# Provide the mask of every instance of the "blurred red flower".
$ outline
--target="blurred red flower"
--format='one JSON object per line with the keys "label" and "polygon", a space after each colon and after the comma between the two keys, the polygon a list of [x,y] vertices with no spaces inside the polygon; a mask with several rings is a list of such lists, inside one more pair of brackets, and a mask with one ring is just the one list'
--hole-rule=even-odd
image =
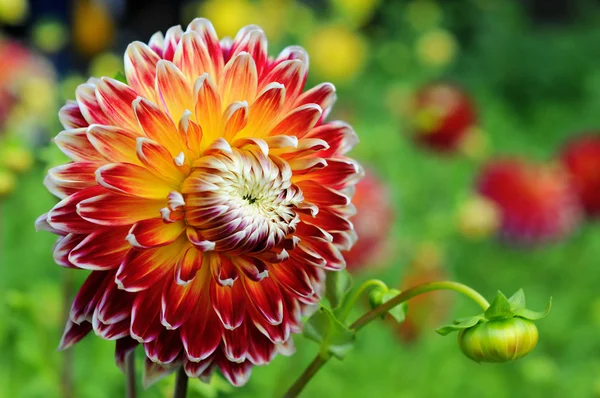
{"label": "blurred red flower", "polygon": [[480,194],[495,203],[501,219],[500,228],[501,234],[514,242],[529,244],[541,243],[561,239],[574,230],[580,219],[580,208],[576,197],[570,188],[567,175],[562,168],[556,165],[532,163],[523,159],[513,158],[505,158],[492,161],[485,165],[480,174],[477,181],[477,189]]}
{"label": "blurred red flower", "polygon": [[477,124],[475,108],[468,94],[455,84],[443,83],[432,83],[423,87],[416,93],[408,110],[414,139],[419,143],[435,151],[447,153],[459,150],[462,143]]}
{"label": "blurred red flower", "polygon": [[350,251],[345,254],[348,271],[357,271],[375,265],[383,260],[388,249],[388,240],[390,231],[394,221],[394,211],[390,202],[390,194],[387,186],[371,172],[367,171],[362,180],[357,183],[353,202],[358,212],[351,218],[354,228],[359,239]]}
{"label": "blurred red flower", "polygon": [[596,217],[600,216],[600,135],[593,135],[589,134],[577,138],[567,143],[560,155],[561,160],[568,172],[574,190],[577,194],[583,208],[587,214],[592,217]]}

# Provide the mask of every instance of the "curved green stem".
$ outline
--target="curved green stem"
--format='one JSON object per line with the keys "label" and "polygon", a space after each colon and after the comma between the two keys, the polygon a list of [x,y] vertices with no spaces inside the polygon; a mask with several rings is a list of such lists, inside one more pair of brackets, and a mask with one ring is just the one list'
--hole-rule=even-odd
{"label": "curved green stem", "polygon": [[353,293],[343,304],[339,311],[338,319],[343,322],[347,317],[354,306],[356,302],[364,292],[373,288],[377,286],[387,289],[387,285],[383,282],[375,279],[372,279],[365,282],[357,289]]}
{"label": "curved green stem", "polygon": [[439,282],[432,282],[422,284],[407,290],[399,294],[390,300],[378,306],[366,313],[354,323],[350,325],[350,329],[357,331],[381,315],[387,312],[396,306],[418,295],[429,292],[439,290],[451,290],[462,294],[476,302],[484,311],[489,307],[489,302],[475,290],[465,285],[456,282],[448,281],[443,281]]}
{"label": "curved green stem", "polygon": [[[451,290],[462,294],[476,302],[484,311],[489,307],[488,301],[475,290],[463,284],[450,281],[442,281],[421,284],[405,291],[399,294],[390,300],[372,309],[350,325],[350,329],[357,331],[361,329],[369,323],[398,305],[418,295],[437,290]],[[312,378],[330,358],[318,354],[307,368],[284,395],[285,398],[292,398],[298,395]],[[347,303],[354,303],[366,288],[367,289],[372,281],[367,281],[354,293]],[[346,315],[349,310],[345,304],[341,315]]]}

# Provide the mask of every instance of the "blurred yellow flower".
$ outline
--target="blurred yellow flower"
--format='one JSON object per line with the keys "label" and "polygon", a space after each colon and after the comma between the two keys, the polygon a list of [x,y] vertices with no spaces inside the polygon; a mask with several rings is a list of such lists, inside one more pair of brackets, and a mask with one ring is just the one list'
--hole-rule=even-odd
{"label": "blurred yellow flower", "polygon": [[80,0],[75,2],[73,22],[73,38],[75,46],[78,52],[86,56],[92,56],[105,50],[112,43],[114,32],[114,23],[110,14],[104,2],[92,0]]}
{"label": "blurred yellow flower", "polygon": [[0,167],[5,167],[12,171],[19,173],[29,170],[33,164],[33,155],[30,150],[20,145],[2,144],[3,147],[0,151]]}
{"label": "blurred yellow flower", "polygon": [[228,36],[233,37],[241,27],[251,24],[258,24],[272,40],[276,41],[288,23],[288,12],[293,4],[292,0],[264,0],[256,2],[245,0],[230,0],[226,1],[218,0],[209,0],[200,4],[198,8],[197,15],[211,20],[219,36]]}
{"label": "blurred yellow flower", "polygon": [[338,84],[348,81],[355,77],[361,69],[365,60],[367,48],[362,38],[358,33],[351,30],[344,26],[330,25],[314,31],[307,39],[306,47],[311,56],[311,68],[315,75],[322,79],[326,79]]}
{"label": "blurred yellow flower", "polygon": [[342,16],[349,23],[354,26],[361,26],[368,22],[373,16],[380,2],[379,0],[330,0],[336,12]]}
{"label": "blurred yellow flower", "polygon": [[53,111],[56,104],[55,100],[56,98],[55,85],[53,80],[48,79],[48,77],[39,75],[41,76],[30,76],[26,79],[23,80],[21,89],[22,95],[21,99],[24,106],[28,111],[37,114],[47,115],[49,112]]}
{"label": "blurred yellow flower", "polygon": [[34,25],[31,33],[33,42],[37,48],[47,53],[54,53],[59,51],[66,45],[68,38],[68,29],[61,21],[54,19],[47,19]]}
{"label": "blurred yellow flower", "polygon": [[423,65],[430,67],[443,67],[454,61],[458,48],[458,44],[455,38],[451,32],[441,29],[435,29],[421,36],[416,43],[416,53],[419,60]]}
{"label": "blurred yellow flower", "polygon": [[231,0],[227,1],[215,0],[209,0],[200,4],[198,11],[198,15],[211,20],[219,36],[228,36],[233,37],[240,28],[249,24],[258,24],[259,13],[255,5],[249,1],[245,0]]}
{"label": "blurred yellow flower", "polygon": [[29,13],[29,5],[27,0],[0,0],[0,21],[7,24],[16,25],[21,23],[25,20]]}
{"label": "blurred yellow flower", "polygon": [[501,220],[501,216],[494,202],[480,196],[475,196],[470,198],[460,205],[458,212],[458,228],[462,235],[467,238],[473,240],[481,240],[489,237],[497,231],[500,226]]}
{"label": "blurred yellow flower", "polygon": [[15,175],[11,172],[5,169],[0,169],[0,197],[4,196],[11,193],[14,189],[16,185],[16,179]]}
{"label": "blurred yellow flower", "polygon": [[415,0],[408,3],[406,7],[405,20],[416,30],[422,31],[437,27],[441,23],[443,15],[442,16],[442,11],[439,6],[435,1],[427,0]]}
{"label": "blurred yellow flower", "polygon": [[120,72],[123,73],[123,63],[122,58],[113,53],[109,52],[105,52],[94,57],[90,64],[89,70],[90,76],[104,76],[115,77],[119,71]]}

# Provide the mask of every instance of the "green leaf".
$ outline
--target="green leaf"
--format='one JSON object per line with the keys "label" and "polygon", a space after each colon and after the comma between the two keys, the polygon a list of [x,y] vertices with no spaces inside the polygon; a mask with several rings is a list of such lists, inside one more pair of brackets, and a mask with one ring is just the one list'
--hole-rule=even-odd
{"label": "green leaf", "polygon": [[518,291],[511,296],[508,300],[513,311],[517,309],[524,309],[526,304],[525,299],[525,295],[523,289],[519,289]]}
{"label": "green leaf", "polygon": [[499,290],[494,300],[491,304],[489,308],[485,312],[485,316],[488,320],[497,319],[504,319],[513,317],[514,315],[511,309],[511,304],[506,297]]}
{"label": "green leaf", "polygon": [[552,298],[551,296],[547,305],[544,310],[540,312],[531,310],[524,308],[518,309],[513,312],[516,316],[530,320],[538,320],[543,318],[548,315],[551,309]]}
{"label": "green leaf", "polygon": [[304,327],[303,333],[305,337],[320,344],[321,348],[321,355],[324,356],[332,355],[339,359],[343,359],[352,348],[355,341],[355,333],[340,322],[328,308],[321,306],[309,319]]}
{"label": "green leaf", "polygon": [[120,71],[119,71],[115,74],[114,79],[127,84],[127,79],[125,75]]}
{"label": "green leaf", "polygon": [[444,336],[450,333],[475,326],[477,324],[485,320],[484,314],[480,314],[475,316],[457,319],[458,320],[453,321],[453,324],[449,325],[436,329],[437,333]]}
{"label": "green leaf", "polygon": [[327,272],[326,285],[326,290],[325,295],[334,309],[340,306],[346,296],[352,287],[352,279],[350,275],[345,269],[341,271],[331,272]]}
{"label": "green leaf", "polygon": [[[398,324],[400,324],[405,320],[408,307],[407,302],[403,302],[389,310],[388,313],[395,319]],[[392,299],[396,296],[401,293],[399,289],[390,289],[382,294],[382,304]]]}
{"label": "green leaf", "polygon": [[383,299],[384,294],[389,290],[387,287],[381,286],[377,286],[370,291],[368,296],[369,304],[371,308],[372,309],[380,305],[384,302]]}

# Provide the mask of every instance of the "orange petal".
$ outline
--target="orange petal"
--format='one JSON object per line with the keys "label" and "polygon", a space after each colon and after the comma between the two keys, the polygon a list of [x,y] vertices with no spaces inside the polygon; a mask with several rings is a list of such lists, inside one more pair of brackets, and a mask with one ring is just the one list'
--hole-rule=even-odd
{"label": "orange petal", "polygon": [[99,168],[96,172],[96,178],[99,184],[108,189],[114,192],[148,199],[158,199],[167,198],[170,192],[178,188],[174,185],[170,185],[154,176],[150,171],[143,167],[127,163],[112,163]]}
{"label": "orange petal", "polygon": [[194,31],[187,31],[182,37],[182,39],[177,48],[174,56],[173,63],[179,67],[192,85],[200,75],[206,72],[211,76],[216,76],[216,72],[208,51],[207,47],[198,33]]}
{"label": "orange petal", "polygon": [[203,262],[203,252],[199,250],[194,247],[189,247],[184,255],[177,264],[175,272],[175,277],[177,284],[185,286],[195,278],[196,274],[202,266]]}
{"label": "orange petal", "polygon": [[165,146],[169,151],[174,158],[185,149],[185,137],[181,136],[172,119],[162,110],[152,102],[140,97],[133,102],[133,107],[139,123],[148,138]]}
{"label": "orange petal", "polygon": [[125,226],[132,225],[142,220],[153,218],[160,216],[160,209],[167,205],[166,197],[164,200],[150,200],[121,195],[110,192],[105,192],[86,199],[80,202],[77,206],[77,213],[83,219],[95,224],[110,226]]}
{"label": "orange petal", "polygon": [[201,127],[196,123],[190,119],[192,113],[184,113],[184,115],[181,119],[179,123],[179,128],[180,134],[186,137],[186,142],[189,153],[187,154],[188,160],[197,159],[200,155],[200,147],[203,137],[203,132]]}
{"label": "orange petal", "polygon": [[96,87],[96,96],[99,104],[109,120],[111,125],[119,126],[133,130],[138,130],[139,126],[135,117],[132,107],[132,102],[136,99],[137,94],[133,89],[119,81],[106,77],[101,78]]}
{"label": "orange petal", "polygon": [[317,104],[309,104],[297,108],[287,114],[281,122],[271,130],[270,135],[274,136],[281,135],[293,135],[299,138],[301,138],[307,134],[316,124],[322,115],[322,110]]}
{"label": "orange petal", "polygon": [[224,64],[223,54],[217,34],[212,24],[208,19],[200,18],[195,18],[188,26],[187,30],[197,32],[208,50],[209,57],[212,61],[214,74],[210,76],[214,79],[217,80],[222,72]]}
{"label": "orange petal", "polygon": [[182,183],[184,178],[184,175],[182,171],[175,163],[174,159],[165,147],[149,139],[140,136],[137,141],[137,155],[140,161],[156,176],[170,184],[176,186]]}
{"label": "orange petal", "polygon": [[267,50],[267,39],[261,28],[257,26],[250,25],[240,30],[236,36],[232,45],[231,52],[231,58],[232,58],[242,52],[248,52],[254,60],[256,64],[258,75],[261,74],[266,65],[268,55]]}
{"label": "orange petal", "polygon": [[179,239],[174,242],[166,246],[142,250],[131,250],[119,268],[116,275],[115,281],[120,288],[130,292],[136,292],[145,290],[162,281],[167,274],[172,272],[177,260],[181,255],[186,242],[185,239]]}
{"label": "orange petal", "polygon": [[181,71],[172,63],[164,60],[160,60],[157,65],[156,88],[168,113],[173,121],[179,121],[186,109],[193,109],[195,104],[192,98],[192,85]]}
{"label": "orange petal", "polygon": [[256,95],[257,91],[258,76],[255,62],[251,55],[246,52],[242,52],[231,59],[225,67],[219,85],[222,103],[225,107],[235,101],[253,101]]}
{"label": "orange petal", "polygon": [[296,97],[300,94],[303,88],[305,79],[305,66],[302,61],[296,59],[292,60],[287,60],[279,63],[271,70],[263,76],[259,85],[261,89],[271,83],[276,82],[283,84],[286,88],[287,98],[290,104],[294,101]]}
{"label": "orange petal", "polygon": [[76,129],[65,130],[61,132],[54,138],[54,142],[65,155],[74,161],[103,161],[104,158],[98,152],[90,142],[86,134],[87,128],[78,128]]}
{"label": "orange petal", "polygon": [[153,219],[143,220],[134,225],[129,232],[127,239],[132,246],[144,249],[166,245],[175,241],[182,233],[185,229],[185,223],[181,221],[170,223],[166,223],[160,218],[155,218]]}
{"label": "orange petal", "polygon": [[110,162],[124,162],[140,164],[140,162],[136,155],[136,138],[140,135],[137,132],[119,127],[98,125],[94,124],[87,129],[87,136],[90,142],[103,158]]}
{"label": "orange petal", "polygon": [[221,136],[221,100],[216,87],[210,77],[205,73],[196,80],[195,87],[195,91],[197,94],[197,100],[195,110],[196,120],[200,125],[204,135],[204,139],[201,147],[205,147]]}
{"label": "orange petal", "polygon": [[336,99],[336,94],[334,85],[330,83],[322,83],[307,91],[298,97],[294,103],[293,108],[312,103],[320,106],[323,111],[323,118],[325,118],[331,109]]}
{"label": "orange petal", "polygon": [[245,127],[248,120],[248,105],[246,101],[242,101],[240,102],[236,101],[228,106],[223,115],[223,122],[224,130],[223,134],[225,139],[231,141],[235,137],[237,133]]}
{"label": "orange petal", "polygon": [[47,178],[44,182],[52,194],[60,198],[64,198],[83,189],[97,185],[95,178],[95,170],[103,164],[96,162],[72,162],[52,168],[48,172]]}
{"label": "orange petal", "polygon": [[266,87],[250,107],[249,111],[248,122],[244,130],[237,135],[238,138],[247,137],[264,137],[267,133],[280,119],[285,99],[285,87],[279,83],[271,83]]}

